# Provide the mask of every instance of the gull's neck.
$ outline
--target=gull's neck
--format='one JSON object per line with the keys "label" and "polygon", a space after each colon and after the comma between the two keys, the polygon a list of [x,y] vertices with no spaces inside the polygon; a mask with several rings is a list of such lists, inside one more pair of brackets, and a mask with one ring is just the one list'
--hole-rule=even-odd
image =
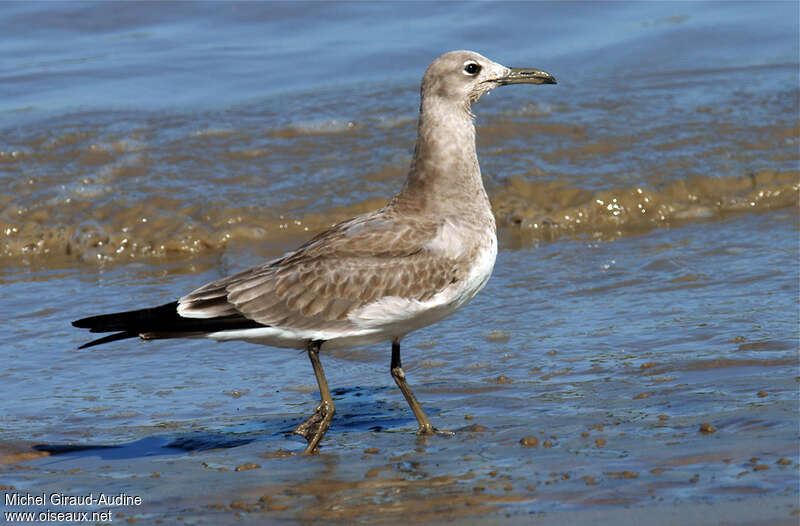
{"label": "gull's neck", "polygon": [[452,215],[470,211],[472,216],[477,212],[481,215],[492,214],[483,184],[475,146],[475,128],[469,105],[434,96],[428,97],[423,96],[420,107],[417,141],[406,184],[392,202],[395,207],[409,206],[428,213]]}

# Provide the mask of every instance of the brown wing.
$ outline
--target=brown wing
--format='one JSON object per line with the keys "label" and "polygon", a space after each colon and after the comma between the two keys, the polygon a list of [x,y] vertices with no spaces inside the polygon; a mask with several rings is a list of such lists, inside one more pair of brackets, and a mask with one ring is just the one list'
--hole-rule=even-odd
{"label": "brown wing", "polygon": [[345,329],[353,327],[347,316],[352,310],[385,296],[397,296],[425,300],[452,282],[461,278],[464,271],[464,264],[425,246],[437,235],[440,224],[432,220],[398,221],[383,210],[344,222],[318,235],[296,251],[282,258],[209,284],[180,299],[179,313],[189,317],[215,317],[237,314],[266,325],[292,328]]}

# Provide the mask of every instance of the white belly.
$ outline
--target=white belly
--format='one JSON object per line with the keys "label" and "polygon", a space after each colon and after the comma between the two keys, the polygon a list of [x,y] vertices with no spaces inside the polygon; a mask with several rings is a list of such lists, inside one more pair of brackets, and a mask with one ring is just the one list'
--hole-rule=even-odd
{"label": "white belly", "polygon": [[479,250],[467,277],[447,287],[427,300],[422,301],[394,296],[386,296],[351,312],[348,316],[354,327],[346,331],[296,330],[290,328],[270,327],[225,331],[208,334],[207,337],[218,340],[243,340],[277,347],[305,348],[308,341],[324,340],[323,348],[346,348],[400,338],[411,332],[436,322],[453,313],[474,297],[486,284],[492,272],[497,253],[497,239],[492,233],[483,249]]}

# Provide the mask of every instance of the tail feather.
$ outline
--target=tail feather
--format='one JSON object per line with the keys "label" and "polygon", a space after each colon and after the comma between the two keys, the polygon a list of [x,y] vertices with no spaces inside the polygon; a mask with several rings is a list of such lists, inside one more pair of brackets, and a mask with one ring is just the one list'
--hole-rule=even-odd
{"label": "tail feather", "polygon": [[106,314],[88,317],[72,322],[73,327],[85,328],[95,333],[136,330],[137,333],[155,328],[160,325],[171,324],[180,319],[177,313],[177,302],[172,302],[158,307]]}
{"label": "tail feather", "polygon": [[188,318],[180,316],[177,311],[178,303],[172,302],[157,307],[93,316],[85,318],[72,322],[75,327],[88,329],[93,333],[115,332],[116,333],[84,344],[79,348],[84,348],[128,338],[132,338],[145,334],[150,338],[188,336],[192,334],[215,332],[225,330],[264,327],[264,325],[239,315],[232,315],[213,318]]}
{"label": "tail feather", "polygon": [[123,331],[90,341],[78,347],[78,349],[83,349],[123,339],[139,337],[138,333],[127,331]]}

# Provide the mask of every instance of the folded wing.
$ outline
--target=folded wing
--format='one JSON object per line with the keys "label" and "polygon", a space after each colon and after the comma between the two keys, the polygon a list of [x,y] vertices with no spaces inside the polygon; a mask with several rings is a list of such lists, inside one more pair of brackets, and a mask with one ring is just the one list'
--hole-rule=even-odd
{"label": "folded wing", "polygon": [[379,211],[338,225],[312,239],[304,246],[282,258],[206,285],[181,298],[177,309],[181,316],[195,318],[211,318],[239,315],[263,325],[295,329],[346,330],[354,328],[348,316],[351,312],[384,297],[393,296],[424,301],[463,276],[466,263],[450,254],[437,252],[430,242],[440,230],[441,223],[419,220],[413,223],[399,224]]}

